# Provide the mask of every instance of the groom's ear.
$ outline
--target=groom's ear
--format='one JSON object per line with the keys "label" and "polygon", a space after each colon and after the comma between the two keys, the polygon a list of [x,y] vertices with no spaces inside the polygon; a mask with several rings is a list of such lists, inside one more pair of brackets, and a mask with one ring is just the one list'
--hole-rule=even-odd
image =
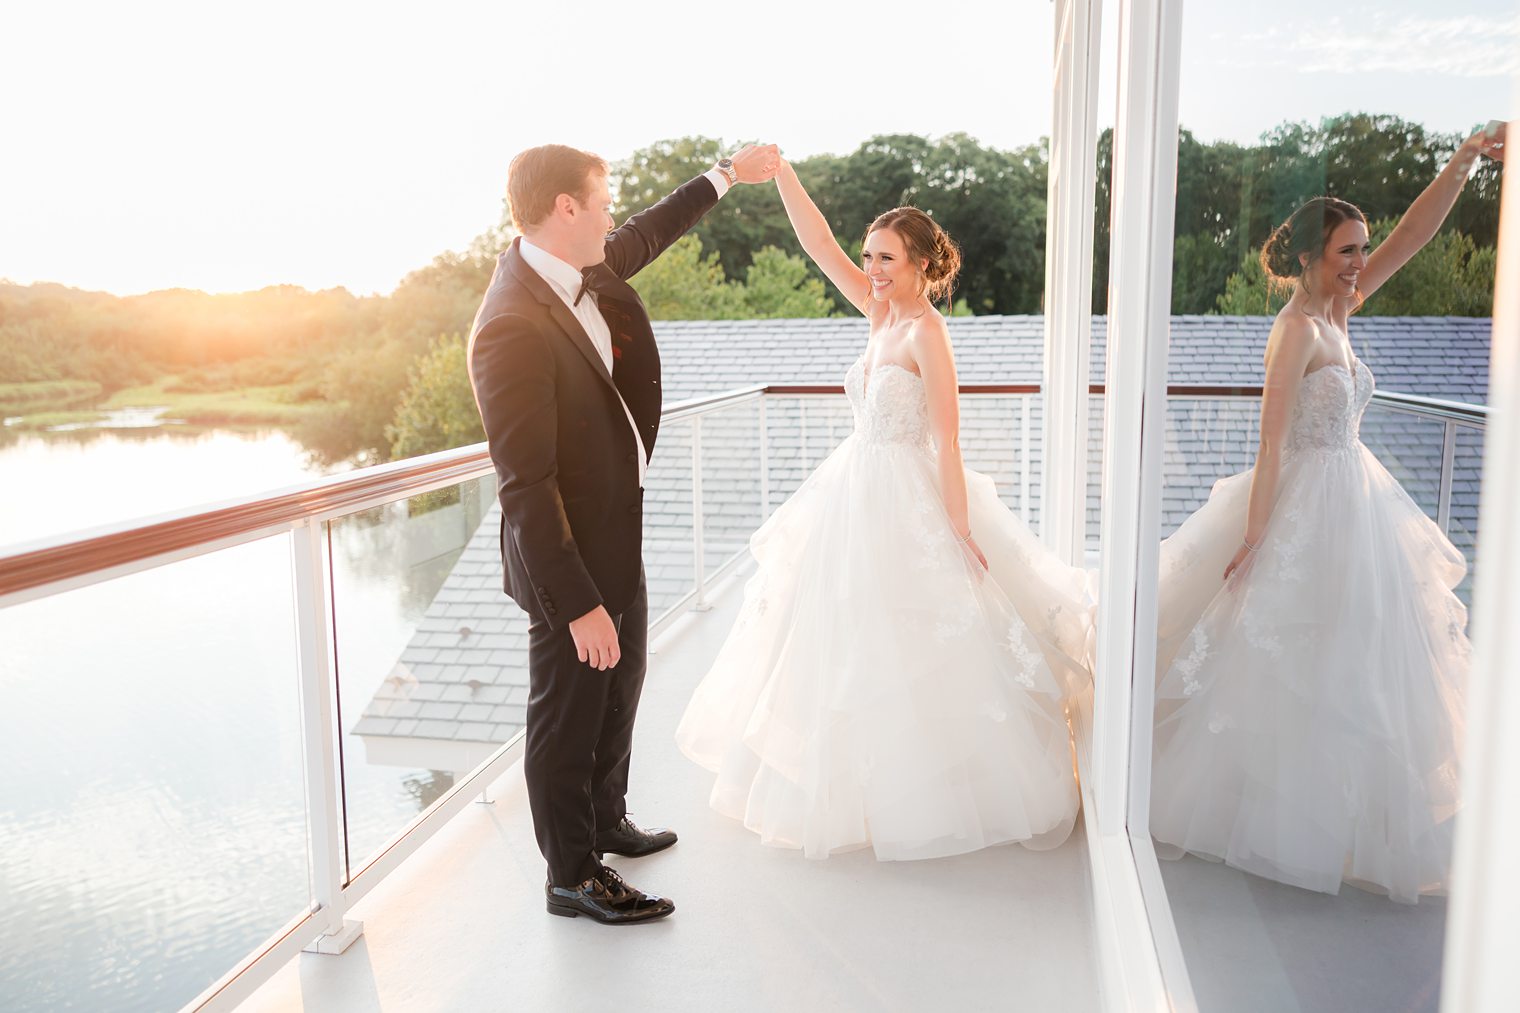
{"label": "groom's ear", "polygon": [[572,194],[560,193],[554,198],[553,210],[573,218],[579,213],[583,213],[585,209],[581,207],[580,202]]}

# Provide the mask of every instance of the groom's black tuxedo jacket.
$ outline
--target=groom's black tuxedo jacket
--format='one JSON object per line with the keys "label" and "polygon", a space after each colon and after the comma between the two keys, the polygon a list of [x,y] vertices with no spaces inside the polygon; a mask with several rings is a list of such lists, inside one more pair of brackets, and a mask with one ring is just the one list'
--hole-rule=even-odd
{"label": "groom's black tuxedo jacket", "polygon": [[642,493],[638,480],[637,444],[618,396],[621,392],[648,452],[653,453],[661,412],[660,362],[648,315],[639,297],[626,282],[693,226],[719,199],[711,180],[698,176],[608,235],[604,263],[586,271],[611,334],[614,362],[611,376],[586,333],[555,291],[522,257],[517,240],[501,254],[473,326],[468,355],[471,380],[498,478],[505,591],[534,619],[558,629],[602,604],[615,616],[631,605],[641,583]]}

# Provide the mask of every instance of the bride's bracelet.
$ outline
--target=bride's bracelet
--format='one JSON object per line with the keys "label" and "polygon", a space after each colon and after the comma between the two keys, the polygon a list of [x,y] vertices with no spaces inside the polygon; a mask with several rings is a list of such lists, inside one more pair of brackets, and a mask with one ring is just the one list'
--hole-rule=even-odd
{"label": "bride's bracelet", "polygon": [[972,536],[972,532],[968,530],[967,534],[963,537],[958,536],[959,541],[962,543],[967,543],[971,540]]}
{"label": "bride's bracelet", "polygon": [[1250,552],[1255,553],[1260,547],[1260,542],[1256,545],[1251,544],[1248,539],[1243,538],[1243,545]]}

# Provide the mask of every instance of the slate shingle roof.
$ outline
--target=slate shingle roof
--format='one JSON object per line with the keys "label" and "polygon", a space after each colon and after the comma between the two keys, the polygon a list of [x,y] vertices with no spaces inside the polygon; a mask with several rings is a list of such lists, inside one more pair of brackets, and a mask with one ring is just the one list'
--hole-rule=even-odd
{"label": "slate shingle roof", "polygon": [[[496,536],[499,516],[493,506],[468,541],[403,654],[353,729],[360,735],[504,743],[522,727],[527,694],[525,617],[501,595]],[[838,384],[865,344],[866,322],[854,319],[662,322],[654,325],[661,349],[666,404],[765,382]],[[1365,318],[1353,321],[1352,341],[1383,389],[1472,403],[1486,403],[1490,320],[1467,318]],[[1163,536],[1203,503],[1214,480],[1250,468],[1255,452],[1257,402],[1177,399],[1169,401],[1163,491]],[[760,518],[759,408],[753,402],[702,419],[705,568],[710,572],[744,547]],[[691,423],[664,425],[646,483],[645,553],[651,613],[655,617],[689,590],[692,578]],[[962,399],[962,439],[967,465],[994,478],[1007,505],[1038,525],[1041,397],[996,395]],[[1258,384],[1270,317],[1178,316],[1171,320],[1169,376],[1173,383]],[[852,428],[850,409],[842,399],[770,397],[765,401],[772,506],[779,504]],[[1040,383],[1043,357],[1043,318],[1035,316],[957,318],[950,322],[960,380],[966,383]],[[1364,419],[1361,437],[1431,516],[1435,516],[1442,433],[1438,424],[1374,407]],[[1460,430],[1454,480],[1451,539],[1472,559],[1483,436]],[[1089,541],[1095,550],[1101,465],[1101,400],[1094,397],[1089,460]],[[1093,381],[1102,381],[1106,320],[1093,319]]]}

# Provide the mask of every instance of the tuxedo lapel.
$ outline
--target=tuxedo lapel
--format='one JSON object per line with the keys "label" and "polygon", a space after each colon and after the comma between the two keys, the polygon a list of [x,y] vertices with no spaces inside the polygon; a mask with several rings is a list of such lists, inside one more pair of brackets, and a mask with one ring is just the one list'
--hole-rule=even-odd
{"label": "tuxedo lapel", "polygon": [[517,247],[520,240],[514,240],[507,257],[507,264],[514,276],[548,311],[550,316],[607,386],[616,393],[617,389],[612,376],[598,351],[575,316],[548,284],[522,257]]}

